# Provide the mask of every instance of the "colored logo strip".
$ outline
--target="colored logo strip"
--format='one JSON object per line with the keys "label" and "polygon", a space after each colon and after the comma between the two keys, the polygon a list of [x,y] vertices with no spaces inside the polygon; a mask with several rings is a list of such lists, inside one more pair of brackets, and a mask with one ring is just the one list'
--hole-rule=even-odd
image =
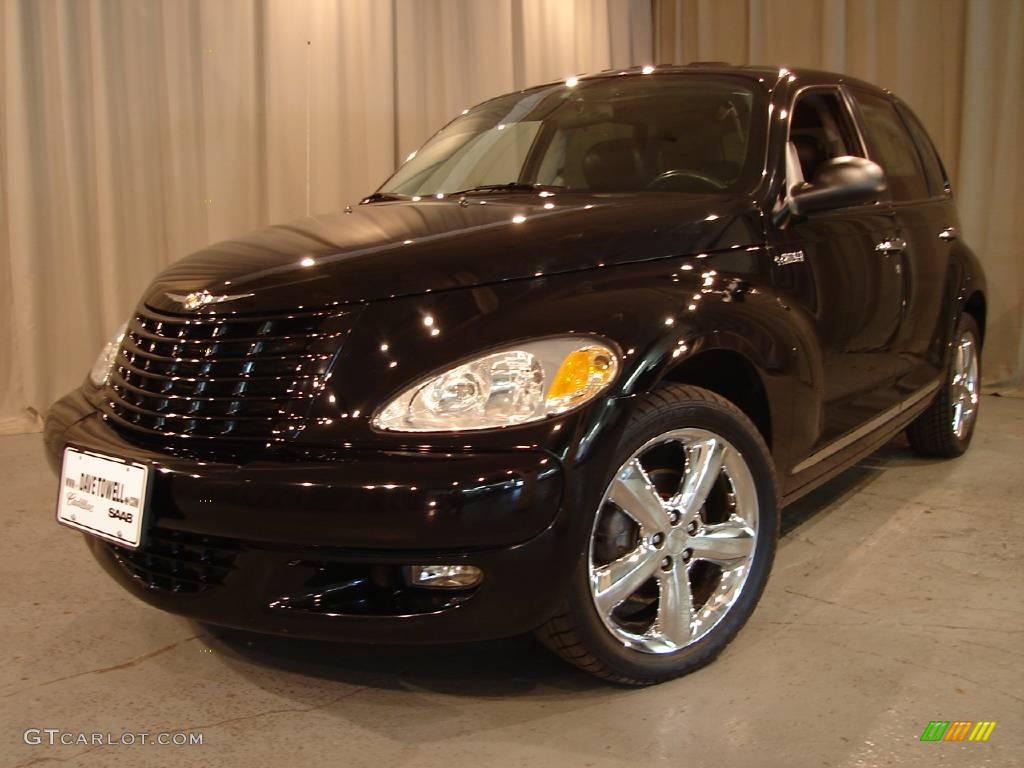
{"label": "colored logo strip", "polygon": [[953,721],[946,733],[944,741],[963,741],[968,734],[973,724],[973,721]]}
{"label": "colored logo strip", "polygon": [[930,721],[921,736],[920,741],[975,741],[980,742],[987,741],[995,726],[997,721]]}
{"label": "colored logo strip", "polygon": [[996,724],[996,721],[979,721],[975,726],[969,738],[970,741],[987,741],[993,730]]}

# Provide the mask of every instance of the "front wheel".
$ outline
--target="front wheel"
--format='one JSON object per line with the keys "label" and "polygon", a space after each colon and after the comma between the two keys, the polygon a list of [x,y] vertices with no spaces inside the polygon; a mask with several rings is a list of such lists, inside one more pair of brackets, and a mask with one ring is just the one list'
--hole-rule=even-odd
{"label": "front wheel", "polygon": [[602,502],[593,514],[589,539],[576,570],[570,594],[561,612],[537,632],[542,642],[571,663],[595,675],[625,684],[646,685],[677,677],[707,664],[728,644],[750,616],[765,586],[779,533],[774,471],[769,452],[756,428],[737,407],[715,394],[696,387],[672,385],[641,398],[627,427]]}

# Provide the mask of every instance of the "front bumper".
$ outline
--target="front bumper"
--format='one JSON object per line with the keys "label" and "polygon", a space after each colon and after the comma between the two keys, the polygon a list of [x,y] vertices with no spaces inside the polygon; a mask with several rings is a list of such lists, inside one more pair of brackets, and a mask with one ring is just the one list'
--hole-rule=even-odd
{"label": "front bumper", "polygon": [[[277,459],[229,463],[182,457],[139,447],[111,429],[79,390],[56,403],[46,420],[45,439],[48,456],[55,470],[67,444],[152,465],[152,495],[143,548],[132,552],[88,536],[90,549],[110,574],[130,592],[159,608],[216,624],[298,636],[359,641],[408,642],[462,641],[518,634],[540,625],[557,610],[577,557],[563,507],[563,467],[556,457],[540,449],[469,453],[348,451],[304,461]],[[408,588],[401,578],[401,566],[433,563],[473,564],[483,571],[483,583],[471,590],[446,592]]]}

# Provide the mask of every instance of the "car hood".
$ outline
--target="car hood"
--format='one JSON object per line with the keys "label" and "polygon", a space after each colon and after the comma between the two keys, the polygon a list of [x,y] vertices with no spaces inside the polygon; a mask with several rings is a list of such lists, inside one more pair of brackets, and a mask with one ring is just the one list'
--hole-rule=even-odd
{"label": "car hood", "polygon": [[[629,195],[531,194],[372,203],[329,215],[309,217],[212,245],[175,263],[153,282],[143,301],[155,310],[180,312],[184,309],[217,314],[314,308],[495,283],[503,281],[753,245],[763,240],[759,211],[747,197],[650,193]],[[183,303],[189,294],[208,292],[205,307]]]}

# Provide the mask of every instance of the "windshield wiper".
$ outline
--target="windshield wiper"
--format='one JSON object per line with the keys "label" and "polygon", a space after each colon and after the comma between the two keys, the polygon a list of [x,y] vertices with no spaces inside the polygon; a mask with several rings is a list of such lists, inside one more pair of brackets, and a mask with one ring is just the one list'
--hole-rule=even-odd
{"label": "windshield wiper", "polygon": [[480,185],[448,194],[455,196],[477,193],[499,192],[542,191],[555,191],[565,189],[565,186],[514,182],[507,182],[509,183]]}
{"label": "windshield wiper", "polygon": [[361,199],[361,204],[377,202],[395,201],[408,200],[409,196],[391,192],[375,192]]}
{"label": "windshield wiper", "polygon": [[[450,193],[443,193],[443,196],[460,196],[470,194],[482,194],[498,192],[520,192],[553,191],[566,189],[566,187],[555,185],[537,184],[514,182],[509,183],[480,185]],[[377,191],[363,198],[360,204],[410,200],[413,196],[393,192]]]}

